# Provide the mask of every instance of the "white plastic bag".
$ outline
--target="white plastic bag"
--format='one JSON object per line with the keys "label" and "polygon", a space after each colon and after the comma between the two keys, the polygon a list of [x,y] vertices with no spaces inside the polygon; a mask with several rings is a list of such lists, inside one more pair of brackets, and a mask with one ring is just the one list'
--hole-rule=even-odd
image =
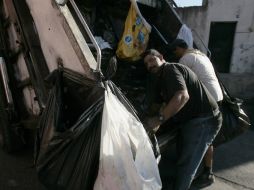
{"label": "white plastic bag", "polygon": [[178,32],[177,38],[185,40],[185,41],[187,44],[189,48],[193,48],[193,37],[191,29],[189,28],[184,24],[183,24],[179,31],[179,34]]}
{"label": "white plastic bag", "polygon": [[124,106],[117,98],[117,97],[109,91],[105,91],[105,100],[102,121],[102,123],[100,157],[99,172],[94,186],[94,190],[159,190],[162,186],[157,164],[149,139],[142,125]]}

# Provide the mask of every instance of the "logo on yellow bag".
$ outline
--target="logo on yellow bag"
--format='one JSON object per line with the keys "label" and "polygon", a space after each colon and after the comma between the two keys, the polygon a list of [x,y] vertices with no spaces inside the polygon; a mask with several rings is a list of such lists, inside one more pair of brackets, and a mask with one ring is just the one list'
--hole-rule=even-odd
{"label": "logo on yellow bag", "polygon": [[132,41],[132,36],[131,35],[127,35],[126,37],[125,35],[124,42],[128,45],[130,45]]}

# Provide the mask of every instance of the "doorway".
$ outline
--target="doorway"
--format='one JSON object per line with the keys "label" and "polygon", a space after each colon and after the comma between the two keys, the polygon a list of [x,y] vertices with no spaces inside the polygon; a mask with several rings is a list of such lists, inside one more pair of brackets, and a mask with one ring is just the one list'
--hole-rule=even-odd
{"label": "doorway", "polygon": [[211,52],[211,60],[214,65],[214,66],[218,72],[224,73],[228,73],[230,69],[230,65],[232,54],[233,45],[235,33],[236,26],[237,22],[211,22],[210,29],[210,33],[209,42],[208,46]]}

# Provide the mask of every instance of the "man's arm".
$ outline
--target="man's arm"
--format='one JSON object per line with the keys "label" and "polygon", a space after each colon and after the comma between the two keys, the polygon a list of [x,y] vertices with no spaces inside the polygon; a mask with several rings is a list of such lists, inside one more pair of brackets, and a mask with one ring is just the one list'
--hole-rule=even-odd
{"label": "man's arm", "polygon": [[161,112],[161,114],[164,118],[165,121],[172,117],[180,111],[188,101],[189,99],[189,95],[187,90],[178,90],[174,95],[169,101],[167,105],[165,107]]}

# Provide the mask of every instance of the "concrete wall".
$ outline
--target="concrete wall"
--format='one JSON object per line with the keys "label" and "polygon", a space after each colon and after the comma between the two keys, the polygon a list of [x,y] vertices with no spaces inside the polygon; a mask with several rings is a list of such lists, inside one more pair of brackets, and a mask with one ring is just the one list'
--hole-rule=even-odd
{"label": "concrete wall", "polygon": [[[254,0],[229,0],[209,0],[204,3],[202,7],[195,7],[179,8],[177,11],[182,19],[191,29],[195,29],[199,34],[204,43],[208,46],[210,27],[210,22],[237,22],[236,31],[235,35],[232,55],[230,69],[230,73],[254,73]],[[197,35],[193,32],[194,39],[197,43],[199,47],[205,51],[200,42],[201,41],[197,39]]]}

